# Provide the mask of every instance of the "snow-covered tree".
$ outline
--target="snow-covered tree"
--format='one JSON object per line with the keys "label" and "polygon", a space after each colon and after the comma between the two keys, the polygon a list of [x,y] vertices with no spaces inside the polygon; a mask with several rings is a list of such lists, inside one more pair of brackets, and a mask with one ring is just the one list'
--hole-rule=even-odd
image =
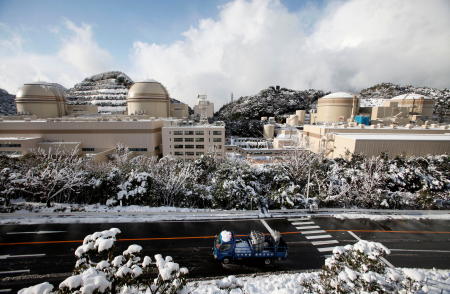
{"label": "snow-covered tree", "polygon": [[31,293],[36,294],[103,293],[123,293],[136,294],[140,293],[153,294],[175,294],[182,290],[186,283],[187,269],[179,266],[170,256],[163,258],[160,254],[156,254],[153,261],[149,256],[142,256],[142,247],[135,244],[131,245],[119,255],[114,255],[116,236],[121,233],[116,227],[100,232],[96,232],[85,237],[82,245],[77,248],[75,252],[77,259],[73,275],[67,278],[59,284],[58,289],[52,292],[53,286],[47,283],[41,284],[21,290],[19,294],[26,294]]}

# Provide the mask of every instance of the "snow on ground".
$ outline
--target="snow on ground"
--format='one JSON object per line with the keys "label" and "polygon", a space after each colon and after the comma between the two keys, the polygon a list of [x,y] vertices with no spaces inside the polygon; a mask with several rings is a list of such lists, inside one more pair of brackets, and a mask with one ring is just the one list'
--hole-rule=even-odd
{"label": "snow on ground", "polygon": [[367,214],[352,213],[340,214],[336,214],[334,217],[338,219],[368,219],[376,221],[384,220],[397,219],[411,219],[418,220],[422,219],[441,220],[450,220],[450,213],[447,211],[440,214],[417,214],[413,215],[403,214],[389,214],[385,215]]}
{"label": "snow on ground", "polygon": [[[304,294],[301,284],[304,280],[314,277],[317,278],[318,272],[303,272],[305,273],[282,274],[278,274],[254,276],[246,276],[237,278],[233,276],[226,277],[222,279],[217,279],[197,282],[192,282],[188,283],[186,293],[199,294],[224,294],[226,293],[241,294],[245,293],[250,294]],[[414,279],[421,279],[427,285],[428,293],[449,293],[450,289],[450,270],[422,269],[410,269],[402,268],[401,270],[407,275]]]}

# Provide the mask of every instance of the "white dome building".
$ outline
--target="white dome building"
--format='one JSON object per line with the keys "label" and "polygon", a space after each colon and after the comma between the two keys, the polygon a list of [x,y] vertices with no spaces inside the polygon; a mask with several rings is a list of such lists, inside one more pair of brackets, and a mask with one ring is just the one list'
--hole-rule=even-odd
{"label": "white dome building", "polygon": [[427,117],[432,117],[433,113],[433,109],[434,103],[433,99],[427,96],[415,93],[409,93],[407,94],[399,95],[392,98],[391,99],[392,102],[397,102],[399,107],[407,107],[410,114],[415,115],[413,114],[420,115]]}
{"label": "white dome building", "polygon": [[155,117],[170,117],[170,100],[168,92],[162,84],[154,80],[144,80],[146,81],[137,82],[133,84],[128,93],[127,100],[128,115],[145,115]]}
{"label": "white dome building", "polygon": [[335,92],[322,97],[318,100],[317,107],[317,117],[316,122],[322,123],[343,122],[347,121],[351,116],[356,114],[358,110],[359,104],[359,99],[357,99],[355,95],[345,92]]}
{"label": "white dome building", "polygon": [[60,117],[67,114],[65,91],[63,86],[55,83],[37,82],[31,83],[24,84],[18,92],[15,100],[18,114],[34,115],[40,118],[45,118]]}

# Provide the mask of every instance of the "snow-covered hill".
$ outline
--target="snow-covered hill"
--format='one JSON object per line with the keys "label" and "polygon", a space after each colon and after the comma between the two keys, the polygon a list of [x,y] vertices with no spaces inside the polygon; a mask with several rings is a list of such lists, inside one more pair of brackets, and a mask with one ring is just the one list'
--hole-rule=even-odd
{"label": "snow-covered hill", "polygon": [[123,112],[126,107],[126,98],[129,89],[133,83],[132,79],[122,72],[118,71],[111,71],[94,75],[86,78],[81,82],[77,84],[72,88],[67,91],[67,99],[70,104],[85,104],[90,103],[98,106],[99,112],[104,113],[116,113]]}
{"label": "snow-covered hill", "polygon": [[435,100],[434,112],[437,116],[441,118],[447,115],[448,117],[450,114],[450,89],[440,89],[425,87],[417,87],[409,85],[404,86],[390,83],[381,83],[371,87],[361,90],[360,95],[361,98],[370,103],[366,106],[377,104],[377,100],[381,102],[381,99],[389,99],[396,96],[409,93],[415,93],[427,96]]}
{"label": "snow-covered hill", "polygon": [[0,89],[0,115],[12,115],[16,114],[15,95],[10,94],[5,90],[4,89]]}
{"label": "snow-covered hill", "polygon": [[300,91],[277,87],[270,87],[261,91],[257,94],[252,96],[247,96],[241,97],[237,100],[231,103],[224,105],[220,109],[215,115],[217,119],[226,121],[243,119],[252,120],[252,119],[259,120],[261,116],[280,116],[286,114],[293,113],[299,109],[308,109],[312,107],[319,98],[327,94],[327,92],[312,89]]}

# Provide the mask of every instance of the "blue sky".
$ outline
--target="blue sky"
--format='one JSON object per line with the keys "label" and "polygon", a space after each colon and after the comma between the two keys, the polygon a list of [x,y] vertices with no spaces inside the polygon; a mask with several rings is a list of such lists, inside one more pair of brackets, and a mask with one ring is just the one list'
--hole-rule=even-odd
{"label": "blue sky", "polygon": [[193,105],[198,93],[205,94],[219,106],[228,100],[232,91],[236,97],[254,94],[273,84],[294,89],[314,88],[329,91],[355,91],[383,82],[442,88],[450,86],[450,0],[198,0],[108,1],[30,0],[26,1],[0,0],[0,87],[14,94],[23,83],[39,80],[59,83],[69,88],[89,75],[111,70],[124,70],[134,81],[152,78],[164,84],[172,96]]}
{"label": "blue sky", "polygon": [[[167,44],[179,39],[184,31],[197,24],[200,19],[211,18],[217,18],[219,7],[230,1],[224,0],[186,0],[152,1],[80,0],[74,1],[42,0],[28,1],[0,0],[0,23],[4,23],[10,28],[20,33],[24,39],[23,47],[36,53],[49,54],[57,50],[60,42],[60,37],[68,32],[62,24],[66,18],[77,24],[86,23],[91,25],[97,41],[100,46],[108,49],[115,58],[123,61],[119,64],[124,64],[130,52],[131,44],[137,40],[150,43]],[[282,2],[290,11],[299,11],[306,5],[311,4],[320,5],[323,1],[295,0],[283,0]],[[3,30],[1,34],[8,33]]]}

